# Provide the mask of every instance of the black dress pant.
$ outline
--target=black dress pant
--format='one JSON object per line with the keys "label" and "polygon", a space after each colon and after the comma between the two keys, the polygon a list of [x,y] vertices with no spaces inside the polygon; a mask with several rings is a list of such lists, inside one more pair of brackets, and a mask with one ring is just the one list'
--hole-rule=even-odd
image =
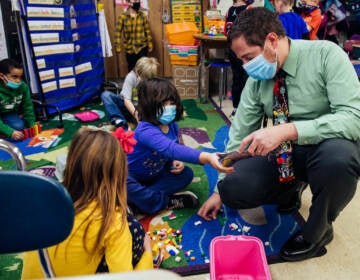
{"label": "black dress pant", "polygon": [[241,94],[244,87],[246,83],[248,76],[245,70],[243,69],[242,64],[243,64],[241,60],[237,58],[236,54],[229,48],[228,53],[229,60],[231,65],[232,73],[232,98],[233,108],[237,108],[240,101]]}
{"label": "black dress pant", "polygon": [[141,57],[148,56],[148,47],[144,47],[138,54],[132,53],[126,53],[126,57],[128,66],[128,72],[129,72],[134,68],[136,63]]}
{"label": "black dress pant", "polygon": [[[312,194],[312,202],[309,211],[309,216],[302,230],[304,237],[307,241],[316,243],[320,240],[339,214],[354,196],[360,172],[360,141],[354,142],[343,139],[328,139],[317,145],[308,145],[304,146],[294,145],[293,150],[293,162],[296,179],[309,183]],[[278,174],[275,156],[271,155],[267,157],[258,156],[238,161],[234,166],[235,172],[226,176],[223,180],[218,183],[218,187],[222,202],[231,208],[240,209],[253,208],[265,204],[284,204],[289,202],[295,190],[295,184],[280,184],[278,180]]]}

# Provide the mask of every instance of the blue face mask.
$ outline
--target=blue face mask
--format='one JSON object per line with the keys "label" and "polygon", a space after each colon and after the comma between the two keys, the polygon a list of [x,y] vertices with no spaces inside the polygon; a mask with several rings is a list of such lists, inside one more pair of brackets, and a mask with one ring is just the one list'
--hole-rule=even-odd
{"label": "blue face mask", "polygon": [[7,82],[6,84],[7,86],[8,87],[12,89],[16,89],[19,88],[22,82],[18,83],[13,82],[6,78]]}
{"label": "blue face mask", "polygon": [[249,76],[257,80],[264,80],[271,79],[275,76],[277,68],[277,59],[275,62],[271,63],[266,60],[262,54],[260,54],[245,64],[243,64],[243,67]]}
{"label": "blue face mask", "polygon": [[168,106],[164,106],[164,108],[163,112],[158,118],[159,122],[165,125],[166,125],[170,123],[175,119],[176,115],[176,106],[174,105],[166,105]]}

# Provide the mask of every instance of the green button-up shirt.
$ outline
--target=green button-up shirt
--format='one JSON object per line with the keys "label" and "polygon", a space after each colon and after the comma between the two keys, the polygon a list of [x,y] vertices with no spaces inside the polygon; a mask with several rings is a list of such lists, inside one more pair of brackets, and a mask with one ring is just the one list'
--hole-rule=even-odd
{"label": "green button-up shirt", "polygon": [[[295,142],[299,145],[316,144],[326,139],[333,138],[343,138],[351,140],[360,140],[360,83],[354,68],[345,52],[338,46],[332,42],[319,40],[315,41],[291,40],[289,54],[282,68],[287,73],[286,80],[290,121],[295,124],[298,134],[298,138]],[[262,118],[265,113],[272,120],[273,93],[274,80],[256,80],[249,77],[241,97],[241,101],[229,132],[229,140],[226,150],[231,151],[237,150],[243,138],[261,127]],[[226,175],[220,174],[219,181]]]}

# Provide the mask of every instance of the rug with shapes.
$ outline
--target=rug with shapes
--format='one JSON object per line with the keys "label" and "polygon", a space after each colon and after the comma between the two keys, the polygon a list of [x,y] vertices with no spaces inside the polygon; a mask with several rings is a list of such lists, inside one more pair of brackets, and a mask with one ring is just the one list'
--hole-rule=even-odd
{"label": "rug with shapes", "polygon": [[[252,209],[242,210],[233,209],[223,206],[222,211],[215,220],[208,222],[199,217],[194,209],[185,209],[170,211],[163,211],[155,215],[146,217],[141,220],[144,226],[153,238],[153,253],[156,262],[158,257],[162,258],[161,268],[170,269],[182,275],[189,275],[209,272],[209,249],[211,240],[215,237],[221,235],[251,235],[262,239],[269,264],[281,261],[278,254],[281,247],[292,234],[299,229],[303,221],[299,213],[284,215],[279,215],[276,211],[276,205],[264,205],[264,206]],[[212,104],[194,104],[194,100],[184,103],[187,114],[184,121],[180,122],[180,127],[181,138],[184,144],[191,147],[210,152],[220,152],[224,151],[228,138],[229,127],[221,118]],[[200,166],[191,165],[194,171],[195,177],[192,183],[187,189],[193,191],[199,198],[202,204],[212,193],[217,181],[218,172],[209,165]],[[191,106],[191,111],[187,110],[187,106]],[[198,111],[196,109],[202,110],[205,114]],[[188,122],[192,126],[187,126]]]}
{"label": "rug with shapes", "polygon": [[[236,235],[244,234],[258,236],[264,243],[269,263],[279,261],[277,254],[281,246],[290,235],[298,228],[302,221],[300,215],[277,215],[274,205],[266,205],[255,209],[239,211],[225,207],[217,219],[211,222],[206,222],[196,215],[197,209],[185,209],[173,211],[164,211],[153,216],[148,216],[142,219],[144,226],[155,238],[154,245],[163,242],[167,244],[168,251],[165,247],[153,246],[154,253],[162,251],[162,268],[169,269],[183,275],[197,274],[209,271],[209,245],[212,238],[216,236],[229,234]],[[179,122],[181,139],[184,144],[195,148],[212,152],[224,150],[227,141],[228,129],[226,120],[221,117],[221,111],[211,103],[202,104],[194,100],[183,100],[185,111],[184,118]],[[87,125],[71,119],[64,120],[64,132],[60,135],[60,139],[56,146],[45,148],[35,153],[29,152],[26,156],[29,171],[53,177],[54,176],[56,156],[66,152],[72,136],[81,125]],[[204,202],[213,191],[217,178],[217,171],[210,166],[188,165],[193,169],[195,176],[192,183],[186,188],[194,192],[199,197],[200,203]],[[22,266],[21,254],[0,255],[0,279],[20,279]],[[14,167],[14,162],[10,159],[0,159],[0,167],[4,169],[10,169]],[[43,130],[54,129],[58,123],[55,119],[43,125]],[[89,124],[97,127],[105,125],[106,119],[102,118]],[[83,109],[104,110],[99,104],[92,104]],[[25,142],[24,149],[28,149]]]}

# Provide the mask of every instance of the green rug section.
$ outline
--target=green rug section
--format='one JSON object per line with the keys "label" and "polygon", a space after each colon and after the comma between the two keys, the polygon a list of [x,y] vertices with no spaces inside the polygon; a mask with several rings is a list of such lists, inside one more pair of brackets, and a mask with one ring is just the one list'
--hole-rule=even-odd
{"label": "green rug section", "polygon": [[[180,128],[193,128],[204,129],[212,141],[216,132],[225,123],[215,109],[211,102],[204,104],[192,99],[183,100],[185,115],[179,122]],[[21,254],[10,254],[8,255],[0,255],[0,279],[16,280],[21,278],[22,262]],[[49,152],[68,146],[74,133],[82,126],[101,126],[107,122],[107,116],[94,122],[88,123],[82,123],[78,121],[74,121],[64,120],[64,132],[61,136],[60,142],[54,147],[50,148],[47,152]],[[201,205],[208,197],[208,183],[206,175],[202,166],[190,164],[185,164],[193,168],[195,180],[186,189],[195,192],[199,198]],[[181,229],[188,218],[194,214],[194,209],[183,209],[174,211],[178,218],[167,222],[174,229]],[[170,268],[182,266],[186,266],[185,257],[181,251],[182,260],[181,263],[175,262],[174,258],[169,258],[162,263],[161,267],[166,268]],[[44,159],[36,161],[34,160],[28,161],[28,170],[46,165],[55,165],[54,163]],[[104,107],[97,102],[92,102],[81,108],[81,110],[97,110],[104,111]],[[5,161],[0,161],[0,168],[5,170],[14,169],[15,163],[13,159]],[[56,128],[60,121],[52,119],[47,123],[42,123],[43,130]],[[66,112],[71,114],[81,111],[79,109]]]}
{"label": "green rug section", "polygon": [[22,263],[22,255],[20,254],[6,254],[4,255],[0,255],[0,279],[5,280],[12,280],[21,279]]}
{"label": "green rug section", "polygon": [[183,100],[183,104],[186,115],[179,123],[179,127],[201,128],[205,129],[210,139],[213,140],[216,132],[221,126],[225,125],[224,121],[214,107],[212,103],[201,103],[194,99],[187,99]]}

